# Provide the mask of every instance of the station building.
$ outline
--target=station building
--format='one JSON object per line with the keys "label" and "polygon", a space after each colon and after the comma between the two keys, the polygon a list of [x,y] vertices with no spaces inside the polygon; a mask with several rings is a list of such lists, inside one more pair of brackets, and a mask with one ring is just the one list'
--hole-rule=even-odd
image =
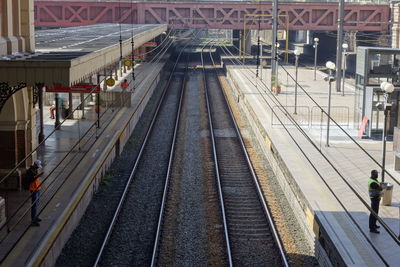
{"label": "station building", "polygon": [[[18,83],[10,83],[6,81],[0,81],[0,141],[0,149],[2,152],[0,155],[0,172],[2,176],[12,169],[16,164],[24,159],[38,144],[36,126],[36,121],[37,113],[35,107],[37,100],[37,95],[31,86],[26,86],[23,79]],[[35,46],[34,23],[33,17],[34,11],[34,0],[0,0],[0,58],[8,56],[14,57],[18,57],[35,52]],[[31,164],[27,160],[26,165]]]}

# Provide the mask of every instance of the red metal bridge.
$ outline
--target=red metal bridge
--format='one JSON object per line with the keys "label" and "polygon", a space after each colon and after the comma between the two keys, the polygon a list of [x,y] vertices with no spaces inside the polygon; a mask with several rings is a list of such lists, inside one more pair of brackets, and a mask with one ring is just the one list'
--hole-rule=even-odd
{"label": "red metal bridge", "polygon": [[[272,6],[270,1],[261,4],[248,2],[139,2],[132,3],[128,2],[81,2],[41,1],[35,1],[35,26],[78,26],[103,23],[163,24],[167,24],[172,28],[199,28],[222,29],[258,29],[258,15],[262,14],[261,29],[271,29]],[[338,3],[327,3],[287,2],[279,4],[279,24],[282,29],[287,27],[291,30],[337,30]],[[345,21],[354,22],[345,24],[345,30],[377,31],[388,30],[388,24],[376,22],[389,22],[389,5],[365,4],[356,4],[346,3],[345,10]]]}

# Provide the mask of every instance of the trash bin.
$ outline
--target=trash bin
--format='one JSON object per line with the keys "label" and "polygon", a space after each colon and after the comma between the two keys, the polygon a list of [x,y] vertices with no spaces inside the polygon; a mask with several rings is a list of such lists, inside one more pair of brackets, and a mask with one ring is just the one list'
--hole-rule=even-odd
{"label": "trash bin", "polygon": [[61,115],[62,119],[68,119],[66,118],[71,119],[72,119],[72,117],[68,117],[69,115],[69,108],[62,107],[64,108],[60,109],[62,110]]}
{"label": "trash bin", "polygon": [[393,184],[386,182],[382,182],[381,185],[383,189],[382,205],[389,206],[391,205],[392,201],[393,188]]}

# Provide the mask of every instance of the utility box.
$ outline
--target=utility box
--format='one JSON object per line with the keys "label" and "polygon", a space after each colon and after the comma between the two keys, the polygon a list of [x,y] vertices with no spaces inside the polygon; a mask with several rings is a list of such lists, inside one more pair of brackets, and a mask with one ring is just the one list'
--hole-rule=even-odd
{"label": "utility box", "polygon": [[385,182],[384,181],[381,185],[383,189],[382,205],[389,206],[390,206],[392,202],[393,188],[393,184]]}
{"label": "utility box", "polygon": [[400,171],[400,128],[398,127],[394,127],[393,136],[393,152],[395,153],[394,156],[394,167],[395,171]]}

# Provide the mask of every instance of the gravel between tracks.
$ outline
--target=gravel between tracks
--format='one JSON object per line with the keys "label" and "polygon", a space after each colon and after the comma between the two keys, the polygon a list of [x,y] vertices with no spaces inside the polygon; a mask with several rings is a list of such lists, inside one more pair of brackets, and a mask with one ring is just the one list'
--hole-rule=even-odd
{"label": "gravel between tracks", "polygon": [[161,78],[159,84],[155,90],[129,140],[120,156],[116,158],[111,167],[104,176],[98,191],[94,196],[79,224],[64,247],[56,262],[56,266],[91,266],[94,262],[112,217],[129,175],[134,163],[133,159],[137,157],[140,147],[152,118],[158,101],[161,96],[163,83],[168,77],[168,73],[164,73]]}
{"label": "gravel between tracks", "polygon": [[204,89],[201,82],[202,77],[200,71],[194,73],[189,71],[187,82],[176,146],[176,150],[174,160],[163,227],[158,262],[157,266],[220,266],[225,265],[223,251],[223,233],[220,227],[216,227],[214,219],[206,214],[211,210],[214,215],[219,213],[218,201],[215,197],[215,183],[208,183],[215,178],[205,174],[202,167],[202,162],[205,156],[203,146],[208,144],[201,142],[204,131],[200,131],[206,124],[205,102],[198,100],[204,98]]}
{"label": "gravel between tracks", "polygon": [[167,169],[171,143],[180,94],[182,74],[175,73],[165,99],[148,140],[141,159],[120,213],[102,257],[101,266],[148,266],[150,265],[158,218]]}
{"label": "gravel between tracks", "polygon": [[[57,261],[56,266],[88,266],[93,263],[124,186],[126,180],[133,166],[133,160],[136,156],[157,101],[161,92],[158,87],[151,99],[134,132],[123,152],[115,161],[103,180],[100,190],[94,197],[79,225],[66,245]],[[251,146],[252,132],[245,130],[245,138],[247,147],[258,175],[262,181],[262,186],[278,228],[281,237],[290,262],[295,266],[313,266],[317,265],[312,248],[310,248],[299,230],[300,229],[292,210],[277,182],[271,168],[257,146]],[[212,159],[207,160],[208,142],[207,122],[202,116],[199,133],[202,145],[199,152],[197,148],[193,149],[207,158],[202,158],[202,173],[204,181],[205,201],[204,212],[207,227],[206,236],[202,235],[202,241],[208,240],[205,253],[199,256],[199,262],[207,252],[208,261],[205,265],[223,266],[225,248],[220,238],[222,228],[219,216],[215,212],[217,197],[216,192],[212,189],[215,185]],[[152,245],[153,238],[140,238],[140,231],[134,229],[136,242],[130,240],[116,248],[116,252],[128,254],[133,252],[126,249],[128,243],[134,243],[138,245],[144,241]],[[124,261],[116,255],[109,258],[117,261],[107,262],[102,265],[127,265],[131,266],[148,265],[146,257],[142,255],[142,260]],[[193,265],[193,263],[185,260],[195,258],[198,252],[194,251],[185,254],[174,256],[174,266]],[[135,194],[144,197],[153,195],[153,185]],[[121,242],[130,230],[124,230],[115,242]],[[196,238],[197,232],[202,232],[203,229],[192,228],[190,236]],[[191,243],[185,233],[176,238]],[[185,173],[200,175],[198,170],[187,169]],[[187,156],[197,158],[186,151],[190,154],[181,154],[181,163]],[[166,141],[165,134],[161,129],[160,134],[160,141]],[[242,128],[248,129],[248,125],[244,119],[240,123]],[[135,213],[141,214],[147,206],[139,208]],[[189,147],[192,141],[184,140],[185,146]],[[184,213],[175,219],[180,222],[185,215]],[[190,186],[184,185],[183,189],[192,192]],[[128,228],[136,227],[133,223],[129,222]],[[152,246],[148,245],[146,250],[151,252]],[[159,147],[153,146],[152,150],[159,151]],[[190,209],[192,205],[187,205],[184,210]],[[200,110],[202,105],[203,98],[200,98]],[[142,226],[151,226],[143,222],[141,222]],[[185,198],[190,198],[190,194],[185,194]],[[155,224],[157,219],[150,219]],[[148,227],[140,228],[143,232]],[[155,168],[154,164],[148,168]],[[193,119],[189,115],[188,120]],[[193,122],[194,126],[199,124]],[[152,176],[147,174],[146,178]],[[197,210],[195,216],[199,215]]]}

